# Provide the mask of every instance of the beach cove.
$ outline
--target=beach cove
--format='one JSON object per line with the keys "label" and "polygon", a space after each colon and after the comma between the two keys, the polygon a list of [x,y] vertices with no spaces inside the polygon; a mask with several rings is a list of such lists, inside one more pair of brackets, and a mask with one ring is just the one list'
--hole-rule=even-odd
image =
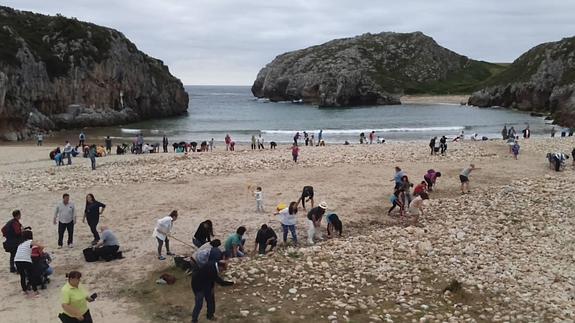
{"label": "beach cove", "polygon": [[[309,247],[280,249],[275,254],[232,263],[225,275],[237,283],[231,288],[217,288],[219,321],[295,322],[321,320],[361,321],[408,320],[543,321],[573,319],[573,237],[573,184],[575,173],[570,164],[560,174],[548,169],[545,153],[556,151],[570,152],[575,146],[574,137],[522,139],[519,160],[513,160],[504,141],[450,143],[446,157],[429,155],[427,141],[408,141],[379,145],[329,145],[325,147],[301,147],[300,163],[293,164],[288,146],[281,145],[274,151],[251,151],[243,145],[228,153],[221,144],[211,153],[129,155],[98,158],[98,170],[91,172],[88,159],[74,157],[72,166],[56,166],[47,158],[50,147],[14,145],[0,147],[0,204],[3,210],[22,209],[22,224],[33,227],[36,239],[43,242],[54,259],[55,274],[50,285],[34,303],[23,302],[1,305],[4,322],[55,322],[60,307],[58,299],[66,270],[82,270],[87,287],[101,295],[90,307],[95,321],[124,322],[188,321],[193,304],[189,280],[180,272],[175,286],[158,286],[153,283],[162,272],[174,272],[172,259],[162,262],[155,257],[155,240],[150,236],[156,220],[176,208],[180,213],[173,235],[189,243],[198,224],[207,219],[213,220],[216,237],[223,240],[241,224],[248,228],[248,244],[252,244],[257,228],[265,222],[279,232],[277,217],[269,216],[277,204],[296,200],[303,185],[314,185],[317,201],[325,200],[344,222],[344,236]],[[75,249],[56,249],[56,228],[51,223],[53,208],[65,191],[82,210],[86,193],[92,193],[108,206],[101,222],[112,227],[120,241],[125,259],[110,262],[84,263],[81,250],[91,239],[87,225],[78,223]],[[402,226],[396,217],[388,217],[394,165],[402,167],[416,184],[430,167],[444,174],[417,224]],[[471,194],[460,195],[458,173],[472,161],[481,169],[471,175]],[[2,298],[20,297],[15,274],[2,281]],[[255,214],[254,186],[263,186],[265,214]],[[303,240],[306,236],[304,211],[298,212],[298,233]],[[179,254],[190,253],[190,248],[173,241],[172,249]],[[445,291],[454,279],[462,286]],[[0,254],[0,262],[8,263],[7,253]]]}

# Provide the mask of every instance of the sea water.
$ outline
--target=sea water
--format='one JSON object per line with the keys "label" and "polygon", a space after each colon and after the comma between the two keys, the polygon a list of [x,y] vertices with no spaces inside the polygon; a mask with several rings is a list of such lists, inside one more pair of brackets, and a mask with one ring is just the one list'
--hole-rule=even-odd
{"label": "sea water", "polygon": [[551,125],[540,117],[532,117],[528,113],[499,108],[480,108],[450,104],[409,104],[390,106],[371,106],[336,108],[324,108],[311,105],[288,102],[279,103],[253,97],[249,86],[185,86],[190,98],[188,115],[174,118],[150,120],[138,123],[98,129],[88,129],[87,134],[92,133],[93,138],[102,138],[107,135],[122,141],[131,141],[136,134],[142,133],[146,141],[159,142],[164,134],[169,137],[170,142],[181,141],[209,141],[212,137],[216,141],[223,141],[227,133],[237,142],[249,142],[252,136],[261,134],[265,142],[290,143],[298,130],[303,135],[303,131],[314,134],[317,142],[319,129],[323,130],[323,139],[328,143],[358,143],[361,132],[367,137],[371,130],[386,140],[403,140],[426,139],[436,136],[455,137],[463,131],[467,137],[477,132],[479,137],[500,138],[503,125],[514,126],[518,134],[529,124],[533,136],[542,135],[550,131]]}

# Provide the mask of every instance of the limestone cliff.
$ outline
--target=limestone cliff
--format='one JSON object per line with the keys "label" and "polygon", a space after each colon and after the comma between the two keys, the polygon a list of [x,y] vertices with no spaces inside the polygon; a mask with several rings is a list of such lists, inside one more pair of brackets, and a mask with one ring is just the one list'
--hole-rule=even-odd
{"label": "limestone cliff", "polygon": [[111,125],[146,119],[186,114],[188,103],[188,96],[179,80],[172,76],[162,61],[150,57],[138,50],[134,44],[118,31],[60,16],[54,17],[20,11],[5,7],[0,8],[0,138],[11,140],[25,139],[38,129],[46,130]]}
{"label": "limestone cliff", "polygon": [[426,93],[432,94],[470,93],[480,81],[487,79],[504,68],[498,65],[472,60],[440,46],[431,38],[420,32],[410,33],[396,33],[386,32],[378,34],[365,34],[357,37],[334,40],[321,45],[286,53],[278,56],[260,71],[252,87],[252,93],[258,98],[268,98],[273,101],[301,100],[322,106],[340,106],[390,104],[400,104],[400,95]]}
{"label": "limestone cliff", "polygon": [[469,100],[469,104],[482,107],[495,106],[509,107],[527,111],[537,111],[550,113],[558,124],[575,128],[575,36],[560,41],[541,44],[529,50],[512,63],[506,70],[486,81],[486,87],[472,94]]}

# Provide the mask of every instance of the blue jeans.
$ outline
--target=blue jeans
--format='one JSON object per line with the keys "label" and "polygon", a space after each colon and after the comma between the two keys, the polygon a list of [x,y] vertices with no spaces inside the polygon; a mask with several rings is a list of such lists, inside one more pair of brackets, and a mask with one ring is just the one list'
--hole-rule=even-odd
{"label": "blue jeans", "polygon": [[292,239],[297,245],[297,241],[296,226],[294,225],[287,225],[281,224],[283,232],[283,239],[284,243],[287,241],[288,229],[291,233]]}
{"label": "blue jeans", "polygon": [[[232,258],[232,249],[224,251],[227,258]],[[237,257],[243,257],[246,255],[243,252],[238,249],[237,253]],[[241,247],[243,248],[244,245],[246,240],[244,239],[242,239],[241,242]]]}
{"label": "blue jeans", "polygon": [[91,161],[91,166],[92,170],[95,170],[96,168],[96,159],[91,157],[90,159]]}
{"label": "blue jeans", "polygon": [[194,308],[192,312],[192,322],[198,322],[198,318],[202,308],[204,299],[206,300],[207,306],[207,318],[213,318],[215,311],[215,299],[214,290],[211,286],[199,291],[194,291],[195,297],[195,304]]}

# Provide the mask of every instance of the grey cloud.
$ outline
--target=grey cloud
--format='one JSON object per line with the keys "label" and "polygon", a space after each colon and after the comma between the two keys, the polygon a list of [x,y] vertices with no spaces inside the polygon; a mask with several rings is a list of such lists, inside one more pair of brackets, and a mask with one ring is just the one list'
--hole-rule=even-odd
{"label": "grey cloud", "polygon": [[60,13],[120,30],[145,52],[164,61],[173,73],[187,84],[251,84],[260,68],[283,52],[323,43],[334,38],[349,37],[367,32],[395,31],[402,32],[421,31],[435,38],[439,44],[472,58],[498,62],[510,62],[526,50],[542,42],[551,41],[573,35],[575,21],[570,16],[575,10],[575,2],[556,0],[540,1],[530,0],[484,1],[462,0],[413,0],[409,1],[345,0],[297,0],[286,2],[255,0],[197,0],[193,1],[163,0],[126,0],[122,1],[62,0],[7,0],[4,4],[18,9],[50,14]]}

